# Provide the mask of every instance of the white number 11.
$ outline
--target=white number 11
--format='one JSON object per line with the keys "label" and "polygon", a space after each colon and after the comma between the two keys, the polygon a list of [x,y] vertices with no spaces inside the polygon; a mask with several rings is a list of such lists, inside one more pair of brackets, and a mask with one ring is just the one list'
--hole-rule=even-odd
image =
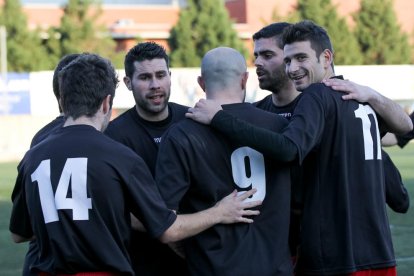
{"label": "white number 11", "polygon": [[375,129],[377,145],[376,144],[377,152],[377,159],[380,160],[382,159],[381,151],[380,136],[378,128],[377,129],[378,124],[377,119],[375,113],[371,107],[367,105],[363,105],[359,104],[359,108],[354,111],[356,117],[361,119],[362,123],[363,136],[364,144],[365,160],[374,160],[374,149],[373,138],[371,134],[371,122],[368,115],[372,114],[376,124]]}

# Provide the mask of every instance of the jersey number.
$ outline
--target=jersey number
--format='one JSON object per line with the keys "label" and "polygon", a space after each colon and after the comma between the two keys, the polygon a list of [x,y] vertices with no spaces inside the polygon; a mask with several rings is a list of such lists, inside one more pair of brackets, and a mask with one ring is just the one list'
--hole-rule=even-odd
{"label": "jersey number", "polygon": [[359,104],[359,108],[354,111],[356,118],[360,118],[362,122],[363,137],[364,143],[365,160],[374,160],[374,149],[373,138],[371,134],[371,122],[368,115],[371,114],[375,120],[375,124],[374,129],[375,129],[377,145],[376,144],[377,154],[377,158],[378,160],[382,159],[381,150],[380,140],[380,136],[378,128],[377,129],[378,124],[376,116],[374,110],[370,106],[366,105]]}
{"label": "jersey number", "polygon": [[265,165],[263,155],[259,152],[251,148],[247,147],[242,147],[237,149],[233,152],[231,156],[231,160],[233,179],[236,184],[239,188],[239,190],[249,190],[253,188],[257,188],[257,191],[252,197],[247,199],[246,201],[260,200],[264,200],[266,192]]}
{"label": "jersey number", "polygon": [[[45,223],[59,221],[58,213],[57,210],[64,209],[71,209],[73,213],[73,220],[89,220],[89,214],[88,210],[93,208],[92,207],[91,199],[87,197],[87,158],[69,158],[66,162],[57,186],[55,196],[53,193],[50,174],[50,160],[43,160],[31,176],[31,180],[38,183],[40,200]],[[70,184],[72,197],[67,198]]]}

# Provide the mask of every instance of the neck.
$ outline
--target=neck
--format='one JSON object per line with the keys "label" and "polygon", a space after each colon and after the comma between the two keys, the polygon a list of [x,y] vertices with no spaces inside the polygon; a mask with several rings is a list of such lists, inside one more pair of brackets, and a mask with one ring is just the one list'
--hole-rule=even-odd
{"label": "neck", "polygon": [[274,105],[277,106],[284,106],[292,102],[300,93],[300,92],[296,90],[292,82],[288,82],[290,83],[285,87],[277,91],[273,92],[272,93],[272,100]]}
{"label": "neck", "polygon": [[215,101],[221,105],[229,104],[242,103],[244,102],[244,92],[238,91],[228,91],[224,90],[226,91],[219,91],[215,92],[211,91],[206,91],[206,98]]}
{"label": "neck", "polygon": [[169,114],[168,105],[167,105],[165,109],[157,113],[151,113],[139,108],[137,105],[136,108],[135,108],[139,116],[143,119],[150,122],[156,122],[161,121],[167,119]]}
{"label": "neck", "polygon": [[82,116],[74,120],[72,117],[69,117],[65,120],[64,127],[75,125],[88,125],[94,127],[96,130],[101,131],[103,126],[103,122],[102,122],[95,117],[92,117]]}

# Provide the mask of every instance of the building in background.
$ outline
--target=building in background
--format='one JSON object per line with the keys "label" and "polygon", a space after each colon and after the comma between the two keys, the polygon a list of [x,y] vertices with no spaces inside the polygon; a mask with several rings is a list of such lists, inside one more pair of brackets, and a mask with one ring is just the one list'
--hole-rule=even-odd
{"label": "building in background", "polygon": [[[180,11],[186,5],[186,0],[102,0],[102,8],[103,12],[100,18],[100,23],[106,26],[112,37],[117,43],[117,50],[127,50],[134,44],[137,38],[154,41],[168,48],[167,40],[171,29],[178,20]],[[285,16],[294,9],[298,0],[223,0],[231,18],[235,23],[234,27],[248,49],[252,51],[252,43],[251,38],[253,33],[272,21],[272,15],[276,12],[281,16]],[[29,27],[33,29],[38,27],[46,29],[52,26],[58,26],[63,13],[62,6],[69,0],[20,0],[24,11],[27,15]],[[414,18],[412,14],[414,7],[414,0],[394,0],[394,7],[399,23],[404,31],[410,35],[414,28]],[[346,17],[352,27],[352,14],[358,10],[360,0],[331,0],[337,6],[339,15]],[[0,0],[0,4],[5,1]]]}

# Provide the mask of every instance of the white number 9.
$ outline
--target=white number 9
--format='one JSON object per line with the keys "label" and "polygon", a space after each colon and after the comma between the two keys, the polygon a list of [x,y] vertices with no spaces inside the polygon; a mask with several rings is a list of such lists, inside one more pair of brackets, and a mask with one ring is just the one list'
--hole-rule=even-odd
{"label": "white number 9", "polygon": [[246,201],[264,200],[266,193],[266,188],[265,165],[264,159],[263,155],[259,152],[251,148],[247,147],[242,147],[237,149],[233,152],[231,156],[231,160],[233,179],[237,186],[239,191],[238,194],[240,194],[253,188],[257,188],[257,192],[250,198],[246,199]]}

